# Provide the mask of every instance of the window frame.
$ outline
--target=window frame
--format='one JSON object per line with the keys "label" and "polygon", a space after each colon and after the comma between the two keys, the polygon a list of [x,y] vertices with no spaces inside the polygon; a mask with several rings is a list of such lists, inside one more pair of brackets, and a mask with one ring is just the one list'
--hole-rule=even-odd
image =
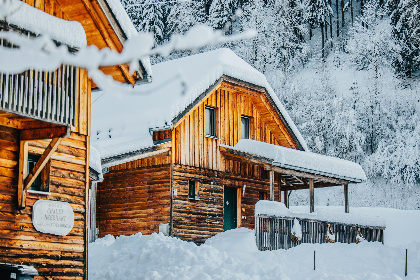
{"label": "window frame", "polygon": [[[204,133],[206,137],[213,137],[213,138],[217,137],[216,132],[216,108],[214,107],[209,106],[205,106],[204,111]],[[210,117],[210,118],[208,121],[207,115],[207,111],[211,112]],[[210,126],[210,134],[206,132],[208,132],[208,126]],[[207,122],[209,121],[210,123]]]}
{"label": "window frame", "polygon": [[[28,190],[29,193],[48,193],[49,195],[50,185],[50,175],[51,163],[51,159],[50,159],[39,174]],[[27,157],[26,168],[26,175],[30,174],[35,166],[38,160],[40,159],[41,155],[38,154],[28,153]]]}
{"label": "window frame", "polygon": [[[249,116],[241,115],[241,139],[251,139],[251,118]],[[243,129],[245,129],[243,124],[243,120],[246,120],[247,124],[246,131]],[[247,137],[243,137],[244,131],[247,132]]]}
{"label": "window frame", "polygon": [[188,183],[188,199],[191,200],[199,200],[199,190],[200,186],[198,181],[189,180]]}

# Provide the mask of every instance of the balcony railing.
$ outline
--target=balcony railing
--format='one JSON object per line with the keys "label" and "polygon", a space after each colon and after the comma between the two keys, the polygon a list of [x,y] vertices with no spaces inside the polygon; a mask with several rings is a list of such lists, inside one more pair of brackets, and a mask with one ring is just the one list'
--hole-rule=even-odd
{"label": "balcony railing", "polygon": [[[362,238],[368,241],[373,241],[384,242],[384,227],[374,226],[365,226],[361,225],[322,221],[318,220],[289,217],[277,217],[262,215],[258,215],[255,219],[255,225],[256,241],[258,249],[262,251],[266,250],[287,249],[294,247],[302,243],[325,243],[329,240],[333,240],[340,243],[356,243]],[[300,223],[302,236],[299,241],[292,233],[293,224],[295,219]]]}
{"label": "balcony railing", "polygon": [[[0,110],[31,118],[59,124],[76,126],[76,110],[78,79],[78,68],[68,65],[61,65],[55,72],[45,72],[32,69],[19,74],[11,74],[0,72]],[[10,48],[15,48],[17,47],[0,38],[0,46]],[[30,32],[26,32],[21,30],[13,30],[31,36]]]}

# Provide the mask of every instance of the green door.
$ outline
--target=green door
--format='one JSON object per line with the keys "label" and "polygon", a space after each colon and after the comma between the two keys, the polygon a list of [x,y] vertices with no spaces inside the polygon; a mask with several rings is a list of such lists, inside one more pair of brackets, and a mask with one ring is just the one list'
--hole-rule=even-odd
{"label": "green door", "polygon": [[225,231],[236,228],[237,226],[237,190],[236,188],[224,187],[224,231]]}

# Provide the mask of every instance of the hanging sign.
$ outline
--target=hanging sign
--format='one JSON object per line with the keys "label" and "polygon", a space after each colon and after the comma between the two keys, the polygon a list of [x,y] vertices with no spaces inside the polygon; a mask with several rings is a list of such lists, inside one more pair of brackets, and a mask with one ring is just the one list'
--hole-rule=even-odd
{"label": "hanging sign", "polygon": [[48,233],[56,235],[63,236],[67,235],[72,229],[74,224],[74,213],[72,208],[69,203],[65,202],[54,201],[46,200],[38,200],[33,204],[32,221],[34,226],[37,231],[44,233]]}

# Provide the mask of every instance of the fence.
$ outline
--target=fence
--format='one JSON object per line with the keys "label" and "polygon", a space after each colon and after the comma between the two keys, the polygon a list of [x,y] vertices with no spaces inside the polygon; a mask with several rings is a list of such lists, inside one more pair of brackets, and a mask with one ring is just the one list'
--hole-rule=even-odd
{"label": "fence", "polygon": [[292,238],[292,230],[294,217],[276,217],[261,215],[257,215],[255,223],[255,229],[257,246],[259,250],[263,251],[267,250],[286,249],[297,246],[302,243],[327,243],[326,238],[330,238],[329,229],[330,227],[335,242],[346,243],[357,243],[357,239],[361,236],[368,241],[378,241],[384,243],[384,227],[373,227],[339,223],[316,220],[296,218],[300,223],[302,231],[302,236],[300,240],[296,238]]}

